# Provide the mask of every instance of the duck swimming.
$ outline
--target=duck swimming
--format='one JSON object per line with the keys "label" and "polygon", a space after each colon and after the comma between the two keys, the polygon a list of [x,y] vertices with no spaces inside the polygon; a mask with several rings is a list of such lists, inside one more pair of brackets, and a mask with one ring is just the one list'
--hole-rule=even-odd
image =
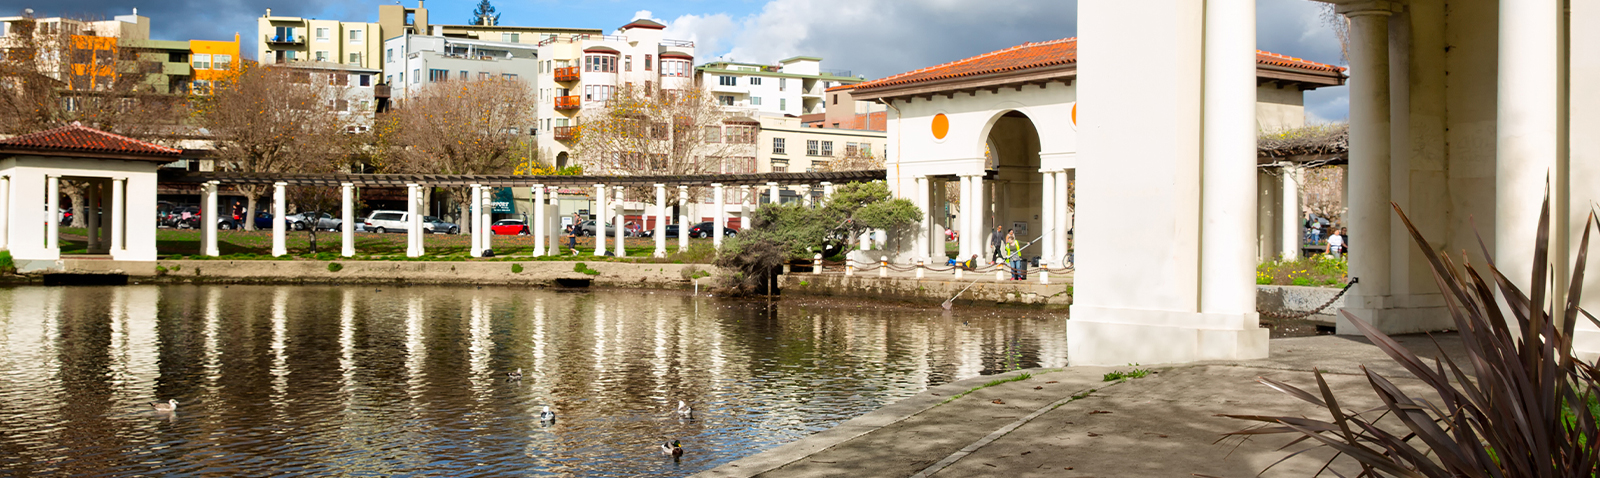
{"label": "duck swimming", "polygon": [[678,402],[678,406],[676,410],[677,415],[681,418],[688,419],[693,419],[693,412],[692,408],[687,405],[684,401],[680,400]]}
{"label": "duck swimming", "polygon": [[514,381],[523,379],[523,373],[521,368],[519,368],[513,372],[507,371],[506,375],[508,379]]}
{"label": "duck swimming", "polygon": [[178,407],[178,402],[174,399],[170,399],[166,402],[151,402],[150,404],[153,409],[158,412],[174,412]]}
{"label": "duck swimming", "polygon": [[555,414],[551,411],[549,406],[544,406],[542,411],[539,416],[542,422],[554,422],[556,418]]}
{"label": "duck swimming", "polygon": [[676,440],[670,442],[664,442],[661,446],[661,450],[663,454],[676,458],[680,457],[685,453],[678,440]]}

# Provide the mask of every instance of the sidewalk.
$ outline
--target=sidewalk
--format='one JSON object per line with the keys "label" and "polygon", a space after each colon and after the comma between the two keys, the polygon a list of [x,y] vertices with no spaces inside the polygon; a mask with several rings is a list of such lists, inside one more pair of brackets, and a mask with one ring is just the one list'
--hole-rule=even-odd
{"label": "sidewalk", "polygon": [[[703,477],[940,476],[1054,476],[1252,476],[1306,444],[1275,451],[1293,437],[1284,435],[1216,443],[1222,434],[1251,426],[1251,422],[1215,416],[1221,414],[1296,415],[1325,418],[1326,413],[1254,381],[1260,375],[1314,390],[1313,366],[1322,369],[1345,409],[1366,409],[1380,404],[1358,367],[1364,364],[1414,394],[1428,390],[1362,337],[1320,336],[1272,340],[1270,359],[1240,362],[1217,362],[1168,367],[1147,367],[1157,372],[1143,378],[1107,383],[1101,377],[1108,371],[1129,371],[1135,367],[1072,367],[1058,371],[1033,370],[970,379],[938,387],[805,439],[698,474]],[[1262,476],[1312,476],[1332,453],[1318,449],[1275,466]],[[1438,354],[1428,336],[1405,336],[1397,339],[1423,358]],[[949,397],[997,379],[1012,377],[1031,371],[1032,377],[984,388],[943,404]],[[1459,355],[1454,333],[1437,336],[1454,358]]]}

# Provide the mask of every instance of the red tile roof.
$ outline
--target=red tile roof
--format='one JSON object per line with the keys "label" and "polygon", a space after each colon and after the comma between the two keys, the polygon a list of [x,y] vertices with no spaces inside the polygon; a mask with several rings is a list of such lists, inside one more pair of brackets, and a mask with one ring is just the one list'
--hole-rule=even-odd
{"label": "red tile roof", "polygon": [[[1021,70],[1071,64],[1076,63],[1077,41],[1076,37],[1063,39],[1025,44],[964,59],[853,85],[857,89],[863,91],[870,89]],[[1257,50],[1257,64],[1324,72],[1343,72],[1344,68]]]}
{"label": "red tile roof", "polygon": [[839,91],[853,89],[858,86],[855,84],[844,84],[846,85],[841,85],[828,88],[824,91]]}
{"label": "red tile roof", "polygon": [[75,121],[73,124],[59,128],[18,136],[0,141],[0,150],[20,150],[48,152],[126,155],[129,156],[144,156],[150,159],[168,162],[175,159],[181,154],[182,150],[146,142],[83,126]]}

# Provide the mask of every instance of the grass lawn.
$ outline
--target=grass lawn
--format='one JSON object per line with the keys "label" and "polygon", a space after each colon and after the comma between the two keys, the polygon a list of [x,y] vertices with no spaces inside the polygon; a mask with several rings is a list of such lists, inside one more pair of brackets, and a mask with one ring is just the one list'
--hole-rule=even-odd
{"label": "grass lawn", "polygon": [[[405,258],[407,234],[381,234],[357,232],[355,236],[356,260],[468,260],[471,235],[424,234],[425,256],[415,259]],[[630,238],[626,239],[628,258],[594,258],[594,237],[581,237],[577,239],[578,256],[566,252],[567,238],[563,236],[561,245],[566,256],[544,256],[536,260],[564,260],[578,258],[585,260],[613,260],[635,262],[710,263],[714,258],[711,239],[690,239],[688,252],[677,253],[677,238],[668,238],[667,245],[669,256],[663,260],[650,257],[654,250],[654,238]],[[270,231],[251,231],[230,230],[218,232],[219,259],[270,259],[272,242]],[[289,256],[330,260],[336,258],[342,247],[341,232],[320,232],[316,235],[318,255],[311,252],[309,232],[293,231],[285,235]],[[157,230],[157,253],[166,258],[197,255],[201,250],[200,230],[162,228]],[[499,258],[515,258],[521,260],[532,260],[533,238],[529,236],[508,236],[496,235],[491,238],[491,247]],[[84,228],[63,227],[61,245],[63,254],[83,253],[87,243],[80,239],[86,232]],[[608,251],[615,247],[614,241],[608,240]],[[184,257],[196,260],[203,257]]]}

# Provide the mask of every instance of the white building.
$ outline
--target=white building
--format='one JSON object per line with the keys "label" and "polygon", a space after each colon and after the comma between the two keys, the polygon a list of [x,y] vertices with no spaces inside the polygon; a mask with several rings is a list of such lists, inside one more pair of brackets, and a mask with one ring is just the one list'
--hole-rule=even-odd
{"label": "white building", "polygon": [[696,81],[715,94],[721,104],[732,107],[748,107],[762,114],[798,116],[823,113],[825,109],[825,90],[838,86],[854,84],[865,80],[851,76],[850,71],[821,69],[821,58],[798,56],[780,61],[778,65],[767,65],[722,61],[712,62],[696,68]]}
{"label": "white building", "polygon": [[386,40],[383,50],[383,80],[392,87],[392,98],[401,101],[427,84],[451,81],[466,81],[496,78],[524,81],[530,89],[537,89],[539,63],[536,46],[522,43],[511,43],[432,36],[406,34]]}
{"label": "white building", "polygon": [[665,25],[646,19],[639,19],[621,27],[615,35],[572,34],[550,36],[539,43],[537,57],[541,60],[538,72],[539,98],[538,118],[540,135],[553,140],[540,142],[546,156],[558,167],[568,166],[571,143],[576,137],[572,128],[583,109],[601,107],[621,88],[676,90],[693,87],[694,42],[662,38]]}

